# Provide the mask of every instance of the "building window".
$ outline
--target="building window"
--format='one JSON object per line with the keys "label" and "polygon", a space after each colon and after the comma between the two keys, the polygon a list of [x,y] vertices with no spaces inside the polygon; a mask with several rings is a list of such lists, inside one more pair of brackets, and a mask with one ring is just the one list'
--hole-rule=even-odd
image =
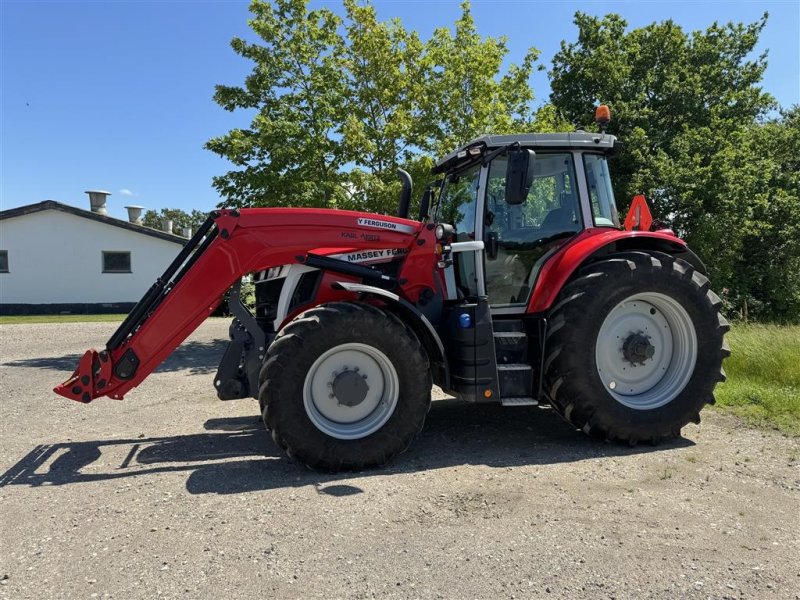
{"label": "building window", "polygon": [[9,273],[8,250],[0,250],[0,273]]}
{"label": "building window", "polygon": [[131,252],[103,251],[102,254],[102,273],[131,273]]}

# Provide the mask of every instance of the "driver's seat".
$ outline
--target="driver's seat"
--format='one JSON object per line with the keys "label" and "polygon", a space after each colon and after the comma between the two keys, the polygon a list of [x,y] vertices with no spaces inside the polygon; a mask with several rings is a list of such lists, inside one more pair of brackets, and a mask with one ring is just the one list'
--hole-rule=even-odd
{"label": "driver's seat", "polygon": [[542,230],[563,231],[573,230],[577,222],[574,215],[573,206],[561,206],[548,212],[543,221],[541,227]]}

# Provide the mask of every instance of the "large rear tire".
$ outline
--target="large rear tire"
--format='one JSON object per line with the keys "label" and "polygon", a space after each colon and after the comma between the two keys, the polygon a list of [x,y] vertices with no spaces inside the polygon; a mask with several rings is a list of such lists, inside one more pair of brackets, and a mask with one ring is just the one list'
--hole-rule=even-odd
{"label": "large rear tire", "polygon": [[427,355],[415,334],[397,317],[372,305],[338,302],[319,306],[300,315],[282,329],[270,346],[261,372],[259,396],[265,423],[276,443],[294,458],[313,468],[331,471],[354,470],[383,465],[405,449],[422,428],[431,400],[431,377]]}
{"label": "large rear tire", "polygon": [[584,266],[564,287],[549,315],[544,368],[545,389],[555,410],[575,426],[590,434],[634,443],[679,436],[682,427],[691,422],[700,423],[699,413],[705,404],[714,404],[713,391],[716,383],[725,380],[722,362],[730,353],[724,342],[724,334],[730,327],[720,313],[721,300],[709,287],[709,280],[686,262],[663,253],[626,252]]}

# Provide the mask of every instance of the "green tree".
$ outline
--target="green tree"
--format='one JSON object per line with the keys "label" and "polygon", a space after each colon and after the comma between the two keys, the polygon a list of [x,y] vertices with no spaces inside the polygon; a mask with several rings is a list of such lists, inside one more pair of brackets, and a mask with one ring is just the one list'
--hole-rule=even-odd
{"label": "green tree", "polygon": [[462,14],[455,23],[454,34],[446,27],[437,28],[425,45],[426,75],[426,92],[420,99],[420,114],[416,134],[416,146],[439,157],[480,134],[491,133],[499,134],[530,130],[533,115],[532,106],[534,95],[529,80],[539,54],[535,48],[530,48],[520,64],[510,64],[504,73],[503,64],[508,52],[505,38],[483,38],[478,34],[468,0],[461,3]]}
{"label": "green tree", "polygon": [[774,100],[760,89],[760,83],[767,63],[764,55],[748,60],[766,23],[766,15],[758,22],[750,25],[734,24],[720,25],[715,23],[704,32],[687,33],[671,20],[628,31],[626,22],[616,14],[598,18],[578,12],[575,17],[579,39],[573,43],[562,42],[560,51],[555,55],[551,72],[551,101],[562,115],[574,123],[589,127],[595,105],[605,102],[611,106],[613,118],[609,131],[622,138],[627,150],[615,164],[617,188],[626,200],[636,193],[649,192],[663,214],[674,211],[676,198],[663,198],[660,193],[673,167],[673,159],[684,134],[702,130],[702,137],[709,141],[703,152],[706,158],[729,133],[748,127],[774,107]]}
{"label": "green tree", "polygon": [[248,128],[235,129],[208,142],[206,147],[231,161],[237,169],[214,178],[214,185],[229,206],[332,206],[382,212],[395,212],[400,185],[395,170],[406,167],[414,179],[417,200],[431,178],[432,154],[442,154],[482,133],[501,133],[531,128],[533,93],[528,83],[538,52],[532,48],[521,63],[502,68],[508,52],[504,39],[482,38],[477,32],[468,1],[462,2],[462,13],[452,33],[448,28],[437,29],[430,40],[421,41],[416,33],[406,31],[398,20],[379,21],[372,4],[343,0],[345,15],[343,20],[327,9],[309,11],[306,0],[254,0],[250,25],[260,38],[259,43],[248,43],[236,37],[231,44],[237,53],[255,64],[243,86],[218,86],[214,99],[226,110],[248,109],[258,111]]}
{"label": "green tree", "polygon": [[237,128],[206,143],[207,148],[232,162],[238,169],[214,178],[213,184],[229,206],[276,206],[299,205],[329,207],[346,200],[345,178],[342,168],[346,162],[344,147],[336,136],[344,117],[342,100],[345,96],[344,65],[344,42],[338,31],[343,21],[328,9],[308,11],[306,0],[254,0],[249,7],[253,15],[248,24],[262,40],[263,44],[251,43],[237,37],[230,43],[236,53],[254,62],[254,67],[243,86],[217,85],[214,100],[227,110],[248,109],[257,111],[249,128]]}
{"label": "green tree", "polygon": [[173,209],[165,208],[158,211],[150,209],[145,212],[142,218],[143,225],[155,229],[162,230],[164,221],[171,220],[173,223],[173,230],[176,232],[180,231],[183,234],[189,227],[194,233],[208,217],[208,213],[193,209],[190,214],[180,209]]}
{"label": "green tree", "polygon": [[728,295],[732,305],[745,317],[773,319],[800,323],[800,106],[796,105],[790,109],[783,111],[780,116],[754,128],[752,132],[752,176],[756,178],[760,193],[760,202],[754,205],[748,225],[743,233],[742,253],[735,257],[733,264],[733,287]]}
{"label": "green tree", "polygon": [[347,86],[345,101],[346,114],[342,129],[344,147],[355,167],[347,174],[353,190],[348,207],[383,212],[395,211],[400,185],[395,171],[415,153],[410,146],[412,130],[419,96],[424,93],[423,68],[423,46],[416,33],[407,32],[397,18],[388,22],[378,21],[374,7],[370,4],[362,5],[353,0],[344,0],[347,17],[346,33],[348,42],[345,54]]}

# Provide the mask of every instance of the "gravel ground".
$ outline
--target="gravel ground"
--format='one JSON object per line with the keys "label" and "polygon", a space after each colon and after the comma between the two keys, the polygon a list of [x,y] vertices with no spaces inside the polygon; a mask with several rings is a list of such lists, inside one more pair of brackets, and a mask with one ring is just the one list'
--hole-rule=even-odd
{"label": "gravel ground", "polygon": [[227,336],[227,321],[209,320],[162,367],[122,402],[102,398],[87,407],[58,398],[50,389],[68,376],[85,348],[103,345],[115,324],[0,325],[0,381],[4,417],[0,423],[0,598],[230,598],[258,596],[284,598],[800,598],[800,441],[744,427],[733,420],[705,410],[703,425],[686,427],[684,438],[664,446],[630,448],[595,442],[570,428],[548,409],[466,405],[437,394],[425,430],[409,451],[384,470],[334,475],[313,473],[287,459],[274,446],[258,420],[255,400],[219,402],[210,383]]}

